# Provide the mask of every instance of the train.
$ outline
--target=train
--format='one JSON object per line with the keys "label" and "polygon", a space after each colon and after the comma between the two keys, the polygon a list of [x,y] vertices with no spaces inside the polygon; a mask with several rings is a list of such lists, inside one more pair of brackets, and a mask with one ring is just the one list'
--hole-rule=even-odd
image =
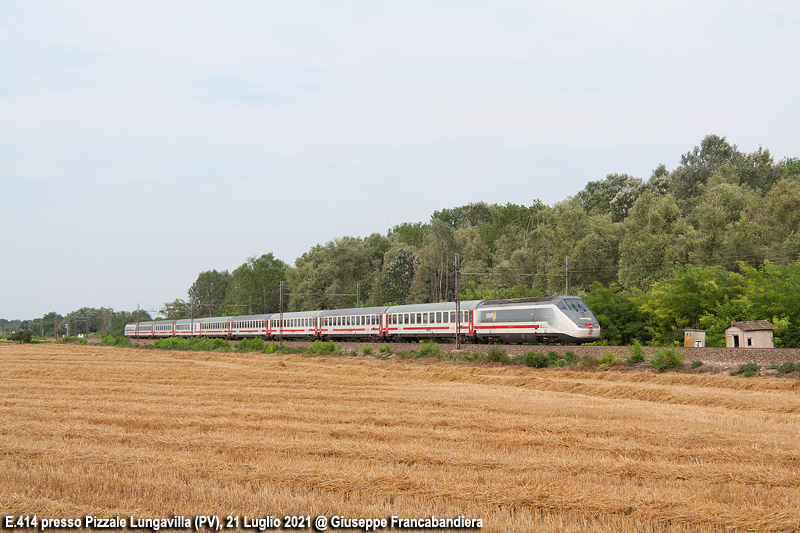
{"label": "train", "polygon": [[596,317],[580,297],[563,295],[526,298],[462,301],[457,315],[456,302],[450,302],[279,313],[268,314],[151,321],[126,324],[124,335],[129,338],[208,337],[238,340],[249,338],[261,338],[265,340],[327,340],[415,341],[456,339],[457,330],[464,341],[480,343],[569,343],[580,344],[599,340],[601,329]]}

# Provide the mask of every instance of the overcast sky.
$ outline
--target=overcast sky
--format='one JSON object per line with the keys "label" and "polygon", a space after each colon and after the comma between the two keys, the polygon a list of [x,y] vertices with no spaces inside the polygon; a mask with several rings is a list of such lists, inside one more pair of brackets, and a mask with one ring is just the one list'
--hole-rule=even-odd
{"label": "overcast sky", "polygon": [[64,314],[82,307],[156,308],[185,294],[201,270],[233,270],[251,257],[270,252],[289,264],[312,247],[343,236],[364,237],[404,222],[428,222],[433,211],[480,201],[529,205],[537,198],[551,206],[610,173],[624,172],[646,180],[661,162],[671,169],[708,134],[722,135],[745,152],[768,147],[775,160],[800,156],[800,3],[792,1],[492,1],[217,1],[3,0],[0,4],[0,216],[4,238],[0,250],[0,318],[35,318],[52,311]]}

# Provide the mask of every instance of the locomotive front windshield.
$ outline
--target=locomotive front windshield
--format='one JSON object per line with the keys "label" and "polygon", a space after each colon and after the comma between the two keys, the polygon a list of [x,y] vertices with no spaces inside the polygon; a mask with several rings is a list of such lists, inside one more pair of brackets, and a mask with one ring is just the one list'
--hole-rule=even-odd
{"label": "locomotive front windshield", "polygon": [[590,323],[594,326],[598,326],[598,322],[594,315],[582,299],[577,297],[573,298],[564,298],[557,303],[557,307],[567,315],[571,320],[577,324],[585,324]]}

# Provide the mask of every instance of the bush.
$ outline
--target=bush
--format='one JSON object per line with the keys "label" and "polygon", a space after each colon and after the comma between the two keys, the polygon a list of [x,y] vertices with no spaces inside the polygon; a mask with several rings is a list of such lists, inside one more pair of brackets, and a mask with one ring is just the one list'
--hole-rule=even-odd
{"label": "bush", "polygon": [[440,347],[437,343],[429,342],[424,342],[421,346],[419,352],[419,357],[437,357],[441,355]]}
{"label": "bush", "polygon": [[234,349],[236,353],[251,352],[264,352],[265,348],[265,344],[262,338],[247,338],[240,341],[236,344]]}
{"label": "bush", "polygon": [[19,330],[9,335],[8,339],[12,341],[23,343],[31,343],[33,338],[33,332],[30,330]]}
{"label": "bush", "polygon": [[568,365],[573,365],[578,363],[581,358],[572,350],[566,350],[563,356],[559,356],[557,352],[553,351],[548,352],[548,358],[550,359],[554,357],[556,360],[560,359],[564,361]]}
{"label": "bush", "polygon": [[336,346],[334,342],[330,341],[324,342],[320,340],[315,340],[309,348],[308,351],[313,354],[320,355],[328,355],[336,351]]}
{"label": "bush", "polygon": [[114,336],[108,335],[103,338],[100,344],[104,346],[129,347],[133,346],[132,345],[129,338],[122,336]]}
{"label": "bush", "polygon": [[662,349],[651,359],[650,366],[660,372],[664,372],[670,370],[676,370],[682,368],[682,366],[685,355],[681,353],[679,353],[672,349]]}
{"label": "bush", "polygon": [[599,367],[601,363],[599,358],[587,355],[582,358],[583,367],[588,368],[595,368]]}
{"label": "bush", "polygon": [[169,337],[167,338],[157,339],[153,344],[154,348],[166,350],[199,351],[221,351],[226,352],[232,350],[228,341],[218,338],[204,338],[194,337],[190,338],[176,337]]}
{"label": "bush", "polygon": [[510,361],[506,351],[496,346],[489,347],[487,354],[487,360],[490,362],[496,362],[508,364]]}
{"label": "bush", "polygon": [[745,377],[751,377],[756,376],[761,367],[755,363],[741,364],[738,369],[730,374],[733,375],[739,375]]}
{"label": "bush", "polygon": [[362,349],[362,351],[363,355],[368,356],[372,355],[373,351],[373,349],[372,345],[365,345]]}
{"label": "bush", "polygon": [[547,355],[532,351],[529,351],[524,353],[522,357],[520,358],[522,363],[529,367],[536,368],[547,368],[550,364]]}
{"label": "bush", "polygon": [[785,362],[780,365],[776,367],[780,375],[790,373],[796,371],[800,372],[800,363]]}
{"label": "bush", "polygon": [[382,345],[378,348],[378,353],[385,356],[389,355],[391,352],[391,346],[386,344]]}
{"label": "bush", "polygon": [[617,364],[616,356],[611,350],[607,350],[599,360],[599,365],[605,365],[612,366]]}
{"label": "bush", "polygon": [[694,369],[701,367],[703,364],[703,362],[699,360],[696,360],[691,363],[691,368]]}
{"label": "bush", "polygon": [[634,340],[631,346],[629,357],[626,359],[626,363],[628,366],[632,366],[635,364],[644,362],[645,358],[643,349],[641,344],[638,340]]}

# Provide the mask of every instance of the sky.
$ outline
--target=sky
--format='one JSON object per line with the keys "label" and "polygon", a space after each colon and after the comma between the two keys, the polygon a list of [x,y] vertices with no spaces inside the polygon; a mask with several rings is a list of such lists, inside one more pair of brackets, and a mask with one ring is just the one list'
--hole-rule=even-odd
{"label": "sky", "polygon": [[800,155],[800,68],[800,3],[789,1],[534,1],[406,0],[402,1],[141,0],[134,2],[107,0],[5,0],[0,3],[0,223],[4,237],[0,250],[0,319],[32,319],[53,311],[64,314],[83,307],[156,310],[185,294],[202,270],[233,270],[251,257],[269,253],[291,265],[310,248],[345,236],[366,237],[406,222],[428,222],[433,211],[479,202],[554,205],[611,173],[626,173],[646,180],[662,162],[670,170],[708,134],[721,135],[744,152],[768,148],[775,161]]}

